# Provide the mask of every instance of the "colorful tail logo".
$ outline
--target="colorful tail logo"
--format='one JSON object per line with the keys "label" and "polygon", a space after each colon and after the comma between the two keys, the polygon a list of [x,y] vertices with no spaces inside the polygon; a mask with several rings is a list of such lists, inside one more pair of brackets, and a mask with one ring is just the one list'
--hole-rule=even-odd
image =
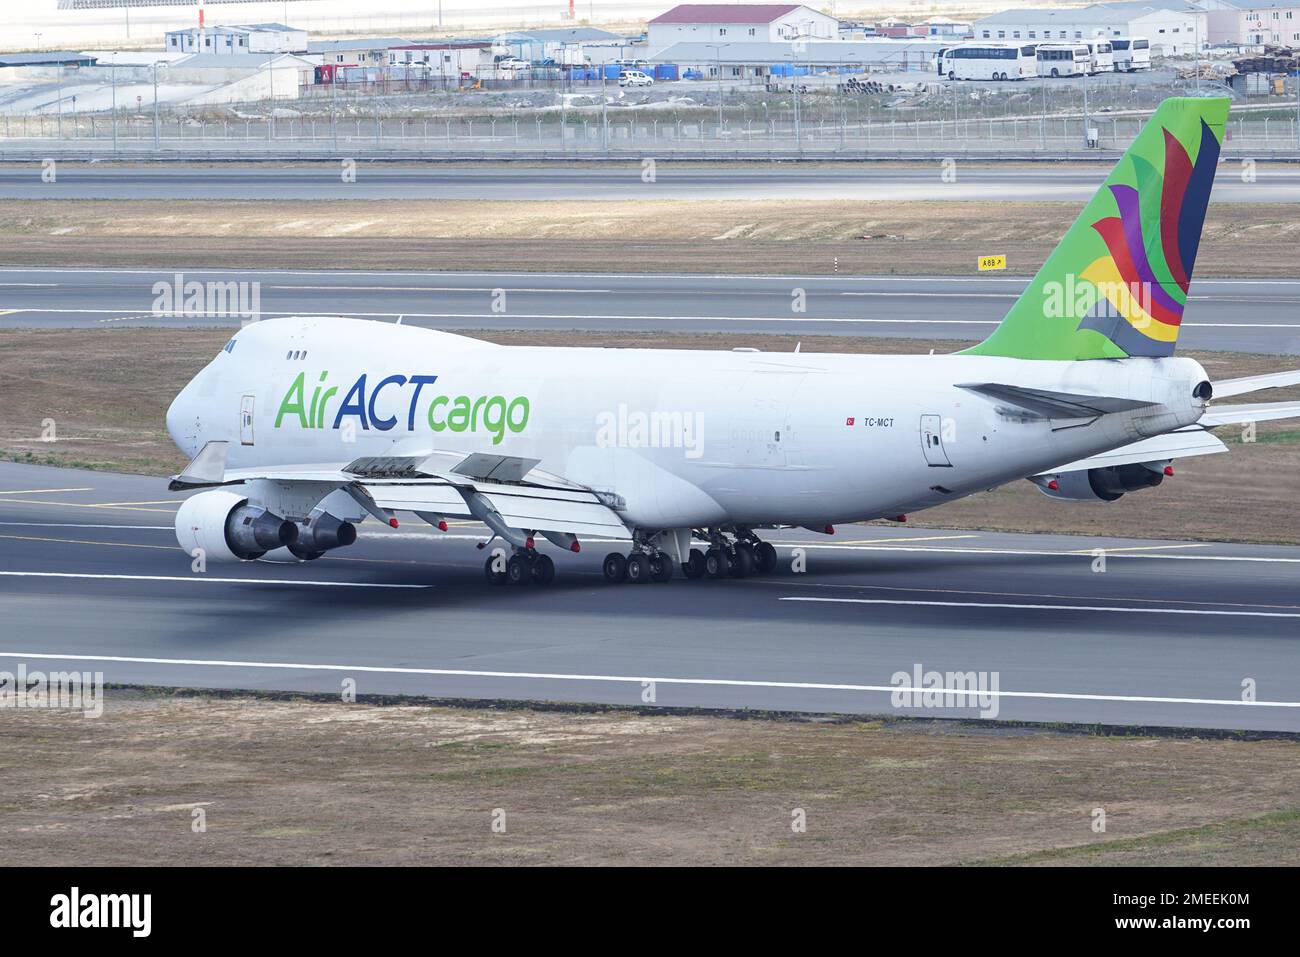
{"label": "colorful tail logo", "polygon": [[[1099,308],[1080,322],[1080,328],[1097,330],[1131,356],[1161,356],[1173,353],[1184,310],[1220,150],[1219,140],[1202,119],[1199,151],[1194,164],[1182,143],[1167,129],[1163,129],[1165,149],[1164,175],[1140,156],[1131,157],[1138,185],[1110,184],[1120,215],[1103,218],[1091,224],[1104,241],[1109,254],[1094,261],[1083,272],[1081,277],[1095,284],[1110,308]],[[1155,204],[1157,215],[1143,216]]]}
{"label": "colorful tail logo", "polygon": [[1230,100],[1214,98],[1173,98],[1163,103],[995,332],[969,353],[1043,359],[1077,359],[1167,356],[1173,354],[1186,303],[1225,128]]}

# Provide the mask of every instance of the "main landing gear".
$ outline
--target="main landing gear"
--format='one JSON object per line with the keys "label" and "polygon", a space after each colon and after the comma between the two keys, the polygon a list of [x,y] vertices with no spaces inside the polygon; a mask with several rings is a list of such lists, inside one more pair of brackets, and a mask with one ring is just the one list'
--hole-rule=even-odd
{"label": "main landing gear", "polygon": [[487,558],[484,568],[488,583],[496,585],[504,584],[525,585],[531,583],[548,586],[555,578],[555,565],[550,557],[533,549],[516,548],[513,555],[506,559],[503,552],[498,551]]}
{"label": "main landing gear", "polygon": [[656,551],[634,551],[626,556],[616,552],[610,553],[605,557],[602,568],[605,578],[611,582],[627,582],[637,584],[652,582],[668,582],[674,575],[674,561],[666,552]]}
{"label": "main landing gear", "polygon": [[[696,531],[694,536],[709,544],[706,550],[691,548],[680,566],[683,576],[688,579],[742,578],[754,574],[771,574],[778,566],[778,556],[774,546],[759,539],[750,530],[734,530],[725,535],[719,530],[710,530],[706,533]],[[604,560],[603,571],[607,581],[641,583],[651,581],[664,582],[672,579],[674,571],[673,559],[661,550],[638,543],[630,554],[610,553]]]}

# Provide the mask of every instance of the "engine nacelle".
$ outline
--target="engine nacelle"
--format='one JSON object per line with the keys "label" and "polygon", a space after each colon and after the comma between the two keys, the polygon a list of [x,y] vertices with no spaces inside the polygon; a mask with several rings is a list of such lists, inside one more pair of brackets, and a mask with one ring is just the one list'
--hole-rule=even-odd
{"label": "engine nacelle", "polygon": [[193,495],[182,504],[176,515],[175,528],[178,542],[191,556],[195,549],[202,549],[206,559],[220,561],[255,560],[274,548],[296,546],[298,539],[298,526],[262,508],[249,505],[246,497],[224,490],[213,490]]}
{"label": "engine nacelle", "polygon": [[1032,480],[1049,497],[1067,500],[1114,502],[1128,492],[1159,486],[1164,481],[1166,462],[1154,463],[1133,463],[1109,467],[1067,472],[1054,476],[1039,476]]}
{"label": "engine nacelle", "polygon": [[322,556],[326,551],[353,544],[357,539],[356,525],[322,510],[314,510],[305,520],[297,525],[298,535],[296,543],[289,546],[290,553],[302,560],[313,560]]}

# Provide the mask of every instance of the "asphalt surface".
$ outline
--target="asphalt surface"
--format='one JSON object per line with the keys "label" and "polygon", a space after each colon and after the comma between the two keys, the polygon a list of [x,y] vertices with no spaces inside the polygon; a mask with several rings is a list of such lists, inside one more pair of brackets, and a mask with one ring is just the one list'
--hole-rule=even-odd
{"label": "asphalt surface", "polygon": [[[335,692],[353,678],[358,692],[641,705],[648,695],[656,705],[975,717],[979,707],[894,708],[889,692],[912,685],[914,670],[987,672],[999,719],[1300,731],[1300,548],[995,534],[896,527],[841,527],[833,538],[791,531],[771,532],[782,562],[776,574],[746,579],[614,586],[601,579],[599,562],[616,544],[589,540],[580,555],[554,552],[560,575],[551,588],[491,586],[483,579],[478,527],[458,523],[447,534],[419,524],[381,531],[367,522],[357,545],[311,564],[246,563],[194,573],[171,532],[177,496],[159,479],[8,464],[0,466],[0,668],[100,670],[109,683]],[[790,571],[795,545],[804,549],[807,573]],[[1246,680],[1254,680],[1256,703],[1242,703]],[[1107,549],[1105,572],[1095,572],[1096,548]]]}
{"label": "asphalt surface", "polygon": [[[995,327],[1028,281],[1017,277],[739,277],[703,275],[527,273],[185,270],[181,281],[257,283],[245,288],[245,305],[252,305],[255,288],[260,317],[327,314],[384,319],[447,330],[512,329],[768,334],[861,335],[915,338],[981,339]],[[147,270],[0,268],[0,327],[238,326],[243,316],[154,315],[155,282],[167,282],[178,288],[175,271]],[[1197,280],[1179,343],[1184,348],[1300,355],[1300,280]],[[493,311],[496,289],[506,290],[504,312]],[[805,312],[793,311],[795,289],[804,290]]]}
{"label": "asphalt surface", "polygon": [[[354,182],[343,182],[342,167],[334,164],[283,166],[60,166],[54,183],[44,182],[41,163],[0,166],[0,199],[77,199],[354,200],[358,199],[537,200],[684,199],[747,200],[872,200],[1087,201],[1110,172],[1107,165],[1090,168],[1041,166],[983,167],[960,162],[955,169],[938,162],[910,167],[769,165],[700,166],[657,163],[654,182],[644,182],[642,164],[582,167],[475,166],[471,167],[360,165]],[[1240,163],[1223,162],[1213,192],[1214,203],[1300,203],[1300,169],[1283,166],[1260,166],[1254,182],[1244,182]]]}

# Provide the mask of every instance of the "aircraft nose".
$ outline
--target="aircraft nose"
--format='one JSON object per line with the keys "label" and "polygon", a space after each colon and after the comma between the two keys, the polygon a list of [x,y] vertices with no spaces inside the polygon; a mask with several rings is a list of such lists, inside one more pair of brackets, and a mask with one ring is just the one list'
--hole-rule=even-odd
{"label": "aircraft nose", "polygon": [[171,403],[166,414],[166,427],[173,441],[181,451],[190,456],[197,454],[199,425],[197,405],[194,400],[194,385],[192,381],[184,387]]}

